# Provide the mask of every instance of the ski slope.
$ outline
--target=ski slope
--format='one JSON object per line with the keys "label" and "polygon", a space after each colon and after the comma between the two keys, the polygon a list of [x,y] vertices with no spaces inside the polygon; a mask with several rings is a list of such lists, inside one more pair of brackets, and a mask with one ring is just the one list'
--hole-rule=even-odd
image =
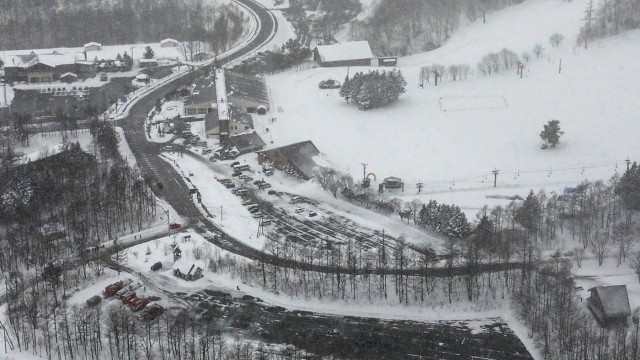
{"label": "ski slope", "polygon": [[[400,176],[406,183],[406,192],[391,194],[407,200],[415,197],[456,203],[473,213],[484,204],[492,205],[505,203],[509,200],[489,199],[485,196],[526,195],[530,189],[559,190],[587,179],[608,179],[617,171],[625,171],[625,158],[640,159],[640,148],[634,135],[640,128],[636,114],[638,93],[637,74],[640,70],[640,31],[633,31],[595,42],[587,50],[575,44],[586,0],[567,2],[551,0],[530,0],[489,15],[486,24],[477,21],[458,30],[444,46],[436,50],[399,59],[399,67],[408,82],[407,91],[395,105],[363,112],[340,98],[337,90],[319,90],[318,82],[328,79],[343,80],[348,73],[381,69],[377,67],[320,68],[276,74],[267,78],[272,100],[275,122],[266,124],[267,118],[258,119],[256,129],[269,128],[269,133],[262,132],[275,146],[311,139],[334,165],[358,178],[362,176],[361,162],[368,163],[367,172],[374,172],[379,179],[389,176]],[[432,82],[419,89],[420,67],[436,64],[469,64],[473,70],[484,55],[506,47],[520,54],[531,49],[538,42],[546,48],[538,60],[533,54],[521,80],[514,69],[489,76],[473,73],[465,80],[451,81],[446,79],[435,87]],[[543,124],[557,118],[565,133],[556,149],[542,150],[539,135]],[[549,46],[548,37],[555,32],[563,34],[566,38],[556,49]],[[426,185],[419,196],[414,185],[419,181]],[[498,169],[497,187],[493,188],[493,169]]]}

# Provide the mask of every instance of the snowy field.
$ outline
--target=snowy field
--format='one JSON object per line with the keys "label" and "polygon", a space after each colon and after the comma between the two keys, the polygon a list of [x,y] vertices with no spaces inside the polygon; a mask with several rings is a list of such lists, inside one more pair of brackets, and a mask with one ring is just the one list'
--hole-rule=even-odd
{"label": "snowy field", "polygon": [[[637,79],[630,75],[640,72],[640,64],[635,59],[640,53],[640,31],[634,31],[593,43],[588,51],[574,45],[586,0],[567,2],[541,0],[525,2],[492,14],[485,23],[475,22],[455,32],[443,47],[433,51],[400,59],[400,69],[408,82],[407,91],[396,104],[383,108],[363,111],[339,98],[337,90],[319,90],[318,82],[328,79],[343,80],[346,74],[380,68],[319,68],[278,74],[267,78],[272,97],[274,123],[260,124],[265,118],[256,118],[256,128],[270,127],[268,138],[276,146],[311,139],[334,165],[358,178],[362,176],[361,162],[368,163],[367,172],[374,172],[379,180],[388,176],[400,176],[407,185],[404,193],[393,193],[408,200],[418,196],[423,202],[431,198],[446,202],[462,201],[461,206],[476,209],[484,204],[508,203],[492,199],[487,200],[486,195],[523,196],[531,189],[561,190],[565,186],[574,185],[585,179],[608,179],[617,171],[624,171],[626,158],[637,159],[640,154],[634,135],[640,128],[635,116]],[[472,69],[485,54],[507,47],[519,54],[532,48],[535,43],[542,43],[546,52],[528,63],[522,80],[516,74],[516,69],[495,75],[472,74],[465,80],[446,80],[435,86],[426,83],[423,90],[418,87],[420,66],[436,64],[468,64]],[[557,149],[542,150],[539,135],[543,124],[557,118],[565,133]],[[561,32],[567,39],[557,48],[550,48],[548,38],[554,32]],[[493,188],[493,169],[498,169],[497,188]],[[414,186],[421,181],[425,186],[420,196]],[[562,74],[557,72],[562,58]]]}
{"label": "snowy field", "polygon": [[33,161],[59,153],[63,147],[65,143],[74,143],[78,142],[83,149],[90,152],[94,149],[90,147],[92,139],[88,129],[82,129],[77,131],[67,131],[63,132],[59,131],[54,132],[40,133],[29,137],[29,146],[22,146],[18,141],[15,145],[15,151],[22,155],[21,160],[22,163]]}

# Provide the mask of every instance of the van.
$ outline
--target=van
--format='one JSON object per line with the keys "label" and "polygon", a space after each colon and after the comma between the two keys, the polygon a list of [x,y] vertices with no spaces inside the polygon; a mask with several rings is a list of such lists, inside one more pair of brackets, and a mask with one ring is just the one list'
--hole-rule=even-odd
{"label": "van", "polygon": [[301,202],[301,198],[298,196],[292,196],[290,203],[294,204],[297,203]]}
{"label": "van", "polygon": [[102,73],[101,75],[100,73],[100,81],[108,81],[108,75],[106,73]]}
{"label": "van", "polygon": [[250,166],[248,164],[245,164],[241,165],[234,165],[233,168],[236,171],[245,171],[250,170]]}

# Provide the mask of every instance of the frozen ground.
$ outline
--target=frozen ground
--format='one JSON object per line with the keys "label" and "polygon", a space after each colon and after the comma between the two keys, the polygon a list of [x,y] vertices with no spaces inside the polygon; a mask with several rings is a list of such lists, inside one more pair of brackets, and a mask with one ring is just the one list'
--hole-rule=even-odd
{"label": "frozen ground", "polygon": [[[321,68],[283,73],[267,77],[267,82],[271,91],[275,122],[264,125],[257,119],[257,128],[270,127],[269,139],[277,146],[311,139],[330,161],[357,178],[362,176],[361,163],[368,162],[367,172],[374,172],[379,180],[388,176],[400,176],[406,183],[405,193],[392,194],[409,200],[415,196],[424,201],[432,198],[445,202],[462,201],[465,207],[477,208],[497,200],[487,200],[486,195],[523,196],[531,189],[559,190],[587,179],[608,179],[614,172],[624,170],[624,158],[638,159],[640,152],[634,135],[640,126],[635,117],[637,90],[634,74],[640,71],[640,63],[634,60],[640,52],[640,31],[634,31],[594,43],[588,51],[574,46],[586,0],[567,2],[543,0],[525,2],[490,15],[487,24],[476,22],[457,31],[441,49],[400,59],[400,69],[408,82],[407,91],[395,105],[363,112],[341,99],[336,90],[319,90],[318,82],[330,78],[342,81],[347,74],[379,68]],[[427,83],[423,90],[418,87],[420,66],[438,63],[443,65],[468,63],[473,69],[482,56],[506,47],[518,53],[529,51],[535,43],[542,43],[546,50],[538,60],[534,58],[527,64],[523,80],[517,76],[515,69],[492,76],[472,75],[465,80],[441,82],[437,87]],[[539,135],[543,124],[552,119],[558,119],[565,133],[557,149],[542,150]],[[561,32],[567,39],[557,48],[550,48],[547,38],[554,32]],[[499,169],[496,190],[490,172]],[[425,186],[421,194],[417,195],[416,182],[422,182]],[[562,58],[562,74],[557,72]],[[595,71],[602,73],[594,78]]]}
{"label": "frozen ground", "polygon": [[15,151],[23,155],[20,161],[25,162],[34,161],[49,156],[54,155],[60,152],[65,142],[72,143],[78,142],[82,148],[87,151],[91,151],[90,144],[92,139],[88,130],[84,129],[76,131],[55,132],[39,133],[34,135],[29,138],[29,146],[21,146],[19,142],[15,144]]}

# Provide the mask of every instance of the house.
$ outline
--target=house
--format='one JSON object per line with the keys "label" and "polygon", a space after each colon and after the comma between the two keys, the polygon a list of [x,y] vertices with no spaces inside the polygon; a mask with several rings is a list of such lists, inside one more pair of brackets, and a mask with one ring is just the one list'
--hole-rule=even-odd
{"label": "house", "polygon": [[204,118],[205,124],[205,133],[207,138],[212,138],[219,137],[222,132],[226,132],[228,136],[231,136],[249,131],[254,129],[253,120],[251,115],[243,112],[238,108],[229,105],[229,120],[227,120],[227,124],[224,124],[224,119],[222,125],[217,111],[213,111],[206,114]]}
{"label": "house", "polygon": [[370,66],[373,56],[368,41],[353,41],[351,42],[344,42],[331,45],[325,45],[317,46],[313,51],[313,58],[320,66],[325,67],[352,66]]}
{"label": "house", "polygon": [[318,164],[313,159],[321,153],[311,140],[301,142],[267,150],[257,151],[259,164],[270,162],[276,168],[288,174],[299,177],[303,179],[308,180],[315,176],[314,171]]}
{"label": "house", "polygon": [[180,43],[176,40],[171,38],[167,38],[160,41],[160,43],[161,47],[165,48],[170,47],[179,47]]}
{"label": "house", "polygon": [[203,277],[203,268],[195,263],[184,261],[186,260],[179,260],[174,263],[173,270],[174,276],[175,276],[188,281],[194,281],[202,277]]}
{"label": "house", "polygon": [[240,153],[240,155],[261,150],[267,145],[256,132],[250,132],[248,133],[241,134],[230,136],[228,139],[231,145],[235,147]]}
{"label": "house", "polygon": [[87,52],[94,51],[98,51],[102,50],[102,44],[97,42],[90,42],[85,44],[84,45],[84,51]]}
{"label": "house", "polygon": [[589,289],[590,295],[587,299],[587,306],[601,326],[605,327],[616,326],[626,326],[631,313],[627,290],[625,285],[615,285],[613,286],[597,286]]}
{"label": "house", "polygon": [[395,56],[389,56],[385,57],[378,57],[378,65],[381,66],[397,66],[398,60],[399,59]]}

